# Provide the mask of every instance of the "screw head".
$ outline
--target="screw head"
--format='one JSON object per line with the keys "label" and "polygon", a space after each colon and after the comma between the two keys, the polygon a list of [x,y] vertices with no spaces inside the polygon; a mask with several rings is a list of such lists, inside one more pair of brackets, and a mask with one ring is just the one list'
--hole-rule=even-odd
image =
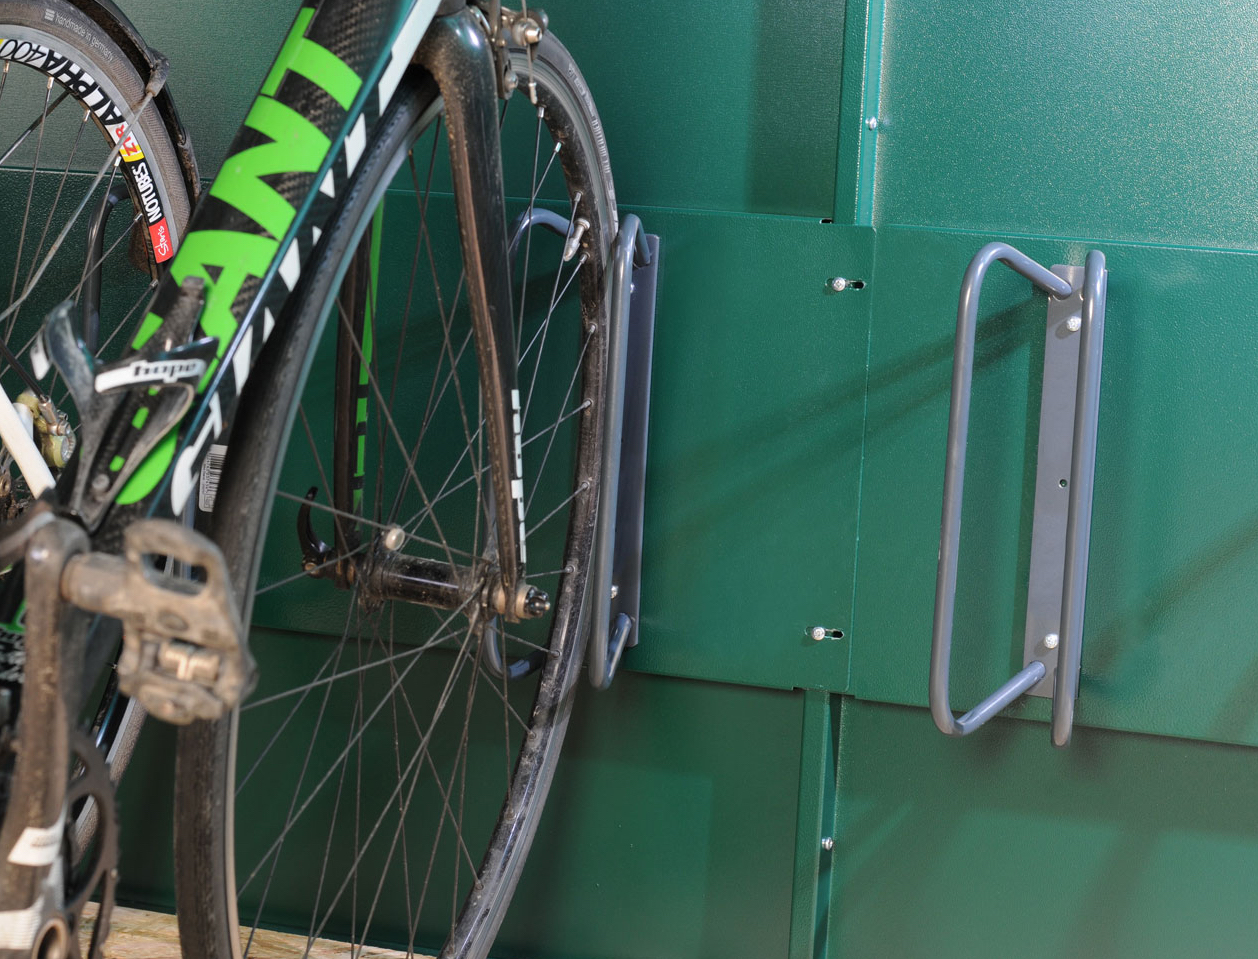
{"label": "screw head", "polygon": [[1081,328],[1081,316],[1071,316],[1067,321],[1066,325],[1068,330],[1071,332],[1078,332]]}
{"label": "screw head", "polygon": [[404,543],[406,534],[402,527],[398,525],[393,525],[385,533],[382,541],[385,548],[390,551],[397,551]]}
{"label": "screw head", "polygon": [[866,119],[865,124],[868,129],[872,131],[877,129],[879,122],[877,116],[872,116]]}
{"label": "screw head", "polygon": [[1048,633],[1044,640],[1044,645],[1046,649],[1057,649],[1059,642],[1059,635],[1056,633]]}
{"label": "screw head", "polygon": [[94,477],[91,483],[91,489],[98,494],[102,494],[107,491],[110,485],[110,480],[108,476],[102,473]]}
{"label": "screw head", "polygon": [[825,851],[829,852],[833,850],[834,846],[834,841],[832,837],[827,836],[822,838],[821,843],[821,848]]}
{"label": "screw head", "polygon": [[821,626],[815,626],[810,629],[809,634],[814,641],[821,641],[826,638],[827,632],[825,628]]}
{"label": "screw head", "polygon": [[828,282],[829,288],[834,292],[841,292],[846,289],[848,282],[845,277],[833,277]]}

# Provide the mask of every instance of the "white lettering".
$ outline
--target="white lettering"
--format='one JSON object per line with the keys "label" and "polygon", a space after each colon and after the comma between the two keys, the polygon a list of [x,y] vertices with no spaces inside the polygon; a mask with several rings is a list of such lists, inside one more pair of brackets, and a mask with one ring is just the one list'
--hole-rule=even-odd
{"label": "white lettering", "polygon": [[124,367],[105,371],[97,375],[95,382],[95,388],[98,393],[104,393],[117,388],[157,382],[169,384],[184,381],[196,382],[205,372],[207,365],[204,360],[195,359],[169,360],[152,362],[141,360],[134,361]]}

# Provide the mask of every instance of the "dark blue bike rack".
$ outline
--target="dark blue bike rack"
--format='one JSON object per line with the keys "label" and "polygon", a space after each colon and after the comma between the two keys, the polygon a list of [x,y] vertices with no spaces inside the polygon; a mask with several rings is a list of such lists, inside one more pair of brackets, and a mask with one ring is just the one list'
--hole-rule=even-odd
{"label": "dark blue bike rack", "polygon": [[625,215],[607,268],[609,312],[608,399],[605,411],[603,473],[597,521],[596,548],[590,586],[592,619],[589,652],[589,676],[594,687],[605,690],[613,679],[624,649],[637,644],[639,623],[644,497],[651,369],[659,246],[659,237],[646,234],[637,216]]}

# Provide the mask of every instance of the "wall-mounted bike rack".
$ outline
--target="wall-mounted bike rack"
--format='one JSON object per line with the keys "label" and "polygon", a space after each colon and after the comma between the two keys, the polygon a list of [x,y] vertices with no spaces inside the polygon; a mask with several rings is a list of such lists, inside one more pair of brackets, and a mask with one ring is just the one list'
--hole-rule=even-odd
{"label": "wall-mounted bike rack", "polygon": [[[1095,465],[1107,278],[1103,253],[1089,251],[1084,267],[1054,266],[1050,271],[1005,243],[990,243],[976,254],[964,275],[958,307],[929,686],[931,712],[938,729],[950,736],[968,735],[1024,693],[1052,698],[1052,741],[1059,748],[1070,742],[1080,666]],[[987,270],[998,259],[1048,293],[1047,322],[1023,669],[962,717],[955,717],[949,703],[949,672],[958,566],[965,462],[979,297]]]}
{"label": "wall-mounted bike rack", "polygon": [[603,473],[597,520],[596,547],[591,578],[592,620],[589,648],[589,679],[596,688],[606,689],[611,683],[624,649],[636,645],[639,618],[645,472],[659,237],[646,234],[638,218],[630,213],[623,218],[607,268],[607,300],[609,307],[608,397],[605,410]]}

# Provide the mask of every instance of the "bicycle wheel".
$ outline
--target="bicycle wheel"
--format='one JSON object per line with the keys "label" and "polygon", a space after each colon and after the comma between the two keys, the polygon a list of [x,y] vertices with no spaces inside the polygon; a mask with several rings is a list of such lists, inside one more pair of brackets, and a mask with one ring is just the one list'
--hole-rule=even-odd
{"label": "bicycle wheel", "polygon": [[[99,357],[113,358],[126,348],[141,309],[184,233],[191,205],[189,190],[172,137],[154,103],[134,119],[132,108],[145,97],[145,80],[110,36],[113,31],[63,0],[40,0],[36,3],[0,0],[0,197],[0,232],[7,240],[0,252],[0,313],[0,336],[22,363],[46,312],[66,298],[77,300],[83,312],[83,336]],[[84,724],[92,724],[116,782],[126,768],[144,712],[120,697],[103,678],[85,705]],[[12,721],[20,705],[23,609],[19,590],[0,613],[0,695]],[[0,521],[16,516],[30,499],[26,483],[0,452]],[[72,429],[77,423],[64,386],[55,379],[42,383]],[[17,399],[29,383],[7,362],[0,377],[10,399]],[[90,804],[76,831],[81,841],[91,837],[96,809]],[[119,158],[106,168],[120,139]],[[105,667],[108,649],[94,665]]]}
{"label": "bicycle wheel", "polygon": [[[493,575],[495,518],[489,479],[492,457],[482,425],[476,350],[460,291],[462,266],[446,164],[441,102],[427,77],[408,75],[333,224],[324,226],[310,285],[292,317],[281,320],[242,402],[214,507],[215,532],[243,596],[253,594],[251,641],[261,685],[231,721],[181,729],[176,779],[176,896],[185,958],[218,959],[260,953],[271,931],[325,941],[483,958],[495,938],[537,825],[564,735],[585,643],[584,616],[601,459],[605,356],[604,270],[617,215],[603,134],[588,91],[567,51],[548,34],[530,56],[511,54],[521,82],[535,81],[537,105],[519,91],[503,106],[502,131],[508,223],[516,223],[513,260],[525,485],[528,580],[550,596],[551,610],[541,618],[510,624],[485,611],[481,587]],[[441,561],[461,570],[458,598],[436,607],[380,596],[370,585],[381,553]],[[353,492],[348,511],[332,506],[333,473],[348,449]],[[338,382],[351,384],[356,429],[336,431]],[[316,526],[345,548],[314,560],[303,506]]]}

